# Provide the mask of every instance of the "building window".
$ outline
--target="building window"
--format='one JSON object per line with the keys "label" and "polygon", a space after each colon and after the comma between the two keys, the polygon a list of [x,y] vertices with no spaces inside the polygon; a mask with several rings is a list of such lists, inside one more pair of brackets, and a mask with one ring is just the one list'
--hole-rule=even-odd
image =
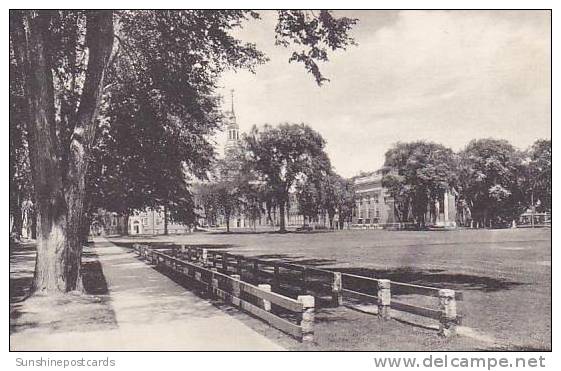
{"label": "building window", "polygon": [[149,225],[148,224],[148,218],[146,217],[145,216],[142,220],[142,224],[145,226]]}

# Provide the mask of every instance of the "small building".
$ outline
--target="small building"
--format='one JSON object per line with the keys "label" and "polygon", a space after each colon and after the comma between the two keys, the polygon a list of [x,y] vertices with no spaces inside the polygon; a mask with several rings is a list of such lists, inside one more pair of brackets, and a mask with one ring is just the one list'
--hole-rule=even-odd
{"label": "small building", "polygon": [[[138,213],[129,217],[128,226],[128,235],[160,235],[165,234],[165,223],[163,210],[155,210],[150,209]],[[192,230],[191,226],[186,225],[169,221],[168,220],[167,230],[169,234],[181,234],[190,233]]]}

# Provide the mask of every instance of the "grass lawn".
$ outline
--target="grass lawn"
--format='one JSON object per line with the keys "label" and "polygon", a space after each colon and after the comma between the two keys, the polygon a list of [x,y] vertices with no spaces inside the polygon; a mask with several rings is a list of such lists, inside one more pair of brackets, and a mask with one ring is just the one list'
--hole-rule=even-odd
{"label": "grass lawn", "polygon": [[123,244],[142,241],[158,244],[171,243],[225,249],[232,253],[268,259],[278,259],[392,280],[453,289],[463,291],[465,300],[459,303],[459,311],[464,317],[463,324],[472,335],[450,340],[439,339],[435,333],[421,327],[394,321],[386,322],[378,321],[376,317],[344,308],[331,308],[319,309],[317,317],[317,350],[338,349],[426,350],[517,349],[545,350],[551,348],[551,229],[519,230],[468,230],[425,232],[404,232],[373,230],[365,231],[343,231],[320,233],[248,233],[240,231],[232,233],[197,233],[189,235],[126,238],[114,238],[114,242]]}

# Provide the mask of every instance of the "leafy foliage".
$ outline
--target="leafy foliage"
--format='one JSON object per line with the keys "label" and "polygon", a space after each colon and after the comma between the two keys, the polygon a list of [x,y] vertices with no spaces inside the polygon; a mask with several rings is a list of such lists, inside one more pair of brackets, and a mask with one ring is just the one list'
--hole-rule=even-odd
{"label": "leafy foliage", "polygon": [[289,62],[296,62],[303,63],[307,71],[313,75],[317,84],[321,85],[330,80],[323,76],[317,63],[328,62],[328,50],[346,49],[348,46],[356,44],[353,38],[349,36],[349,30],[357,23],[357,19],[343,17],[335,18],[330,10],[320,10],[317,16],[314,11],[292,10],[280,10],[276,27],[276,44],[286,47],[296,45],[302,49],[292,52]]}
{"label": "leafy foliage", "polygon": [[460,154],[460,172],[459,176],[461,193],[469,205],[473,219],[483,225],[507,225],[521,213],[525,207],[522,185],[524,171],[521,152],[517,151],[512,145],[505,140],[486,139],[472,140]]}
{"label": "leafy foliage", "polygon": [[269,186],[270,196],[279,207],[281,220],[281,231],[285,230],[284,221],[284,213],[288,200],[288,194],[297,179],[303,180],[307,178],[318,179],[318,174],[327,174],[331,167],[329,159],[324,150],[325,142],[321,135],[305,124],[291,124],[285,123],[275,127],[266,124],[261,130],[254,126],[249,134],[245,138],[245,150],[247,155],[246,164],[255,171],[261,181]]}
{"label": "leafy foliage", "polygon": [[384,176],[381,184],[387,188],[389,193],[394,199],[396,207],[396,215],[400,221],[405,221],[411,213],[416,223],[422,226],[426,223],[425,217],[428,204],[438,199],[456,184],[457,180],[455,171],[456,167],[456,160],[452,150],[436,143],[421,141],[407,143],[398,143],[385,153]]}
{"label": "leafy foliage", "polygon": [[531,147],[529,151],[530,161],[528,165],[528,180],[527,188],[533,193],[535,198],[534,203],[539,202],[537,207],[538,211],[552,211],[552,155],[551,140],[537,140]]}

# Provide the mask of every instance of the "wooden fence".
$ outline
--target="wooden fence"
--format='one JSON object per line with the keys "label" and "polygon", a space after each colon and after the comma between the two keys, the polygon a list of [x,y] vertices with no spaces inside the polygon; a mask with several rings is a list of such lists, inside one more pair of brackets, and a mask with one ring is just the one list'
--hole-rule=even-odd
{"label": "wooden fence", "polygon": [[[314,297],[309,295],[298,296],[296,300],[271,291],[271,286],[267,284],[253,285],[242,280],[239,274],[220,273],[217,269],[208,266],[208,254],[206,250],[196,251],[192,250],[184,255],[186,260],[164,252],[155,250],[143,245],[134,244],[135,251],[149,263],[160,266],[165,266],[172,271],[197,283],[204,292],[213,297],[221,299],[228,303],[265,321],[274,327],[297,338],[304,342],[313,342],[314,330],[314,312],[315,304]],[[275,313],[275,309],[280,309],[280,312],[290,312],[297,323],[281,317]],[[194,262],[195,261],[201,262],[202,266]],[[226,265],[227,257],[224,262]]]}
{"label": "wooden fence", "polygon": [[[352,299],[377,306],[377,314],[384,319],[392,318],[390,309],[432,319],[439,321],[439,334],[449,336],[455,333],[456,325],[460,323],[461,317],[457,312],[457,301],[463,300],[462,293],[451,290],[398,282],[383,279],[379,279],[284,262],[276,260],[272,261],[232,254],[222,251],[182,245],[171,249],[171,254],[193,262],[198,262],[204,266],[219,269],[225,273],[233,272],[248,279],[259,282],[264,279],[277,291],[281,291],[286,287],[298,290],[298,294],[311,295],[318,301],[325,301],[326,295],[333,306],[343,305],[343,299]],[[438,304],[433,307],[429,307],[407,303],[395,298],[407,294],[426,296],[438,298]],[[363,287],[368,287],[368,292],[364,292]]]}
{"label": "wooden fence", "polygon": [[[377,306],[377,312],[380,317],[384,319],[391,319],[391,309],[437,320],[439,321],[439,335],[448,336],[455,334],[456,325],[460,323],[461,317],[457,312],[457,301],[463,301],[463,293],[452,290],[391,281],[386,279],[380,279],[345,273],[342,274],[343,284],[342,292],[344,297],[348,297],[362,301],[360,302],[372,303]],[[424,306],[407,303],[395,299],[396,296],[407,294],[434,297],[438,298],[438,308],[431,308]],[[369,292],[360,291],[356,287],[366,287],[370,288]],[[374,289],[376,291],[376,295],[371,294]]]}

